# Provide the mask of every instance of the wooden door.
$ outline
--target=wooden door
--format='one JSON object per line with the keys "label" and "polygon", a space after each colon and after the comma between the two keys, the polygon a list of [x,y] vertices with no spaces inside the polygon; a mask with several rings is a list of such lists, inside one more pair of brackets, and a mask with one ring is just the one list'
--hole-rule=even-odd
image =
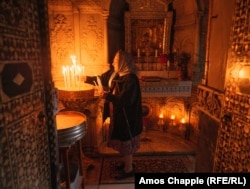
{"label": "wooden door", "polygon": [[47,12],[45,0],[31,0],[19,1],[16,0],[12,1],[1,1],[0,6],[0,90],[0,181],[0,189],[40,189],[57,188],[57,175],[56,168],[57,162],[56,131],[54,121],[54,115],[56,111],[56,93],[51,80],[50,69],[50,55],[47,24]]}

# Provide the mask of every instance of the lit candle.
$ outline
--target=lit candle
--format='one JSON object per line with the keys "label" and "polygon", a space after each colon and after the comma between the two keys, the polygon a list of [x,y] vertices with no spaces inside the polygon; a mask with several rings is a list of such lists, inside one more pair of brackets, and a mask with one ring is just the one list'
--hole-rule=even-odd
{"label": "lit candle", "polygon": [[77,87],[79,90],[80,81],[79,77],[80,79],[81,70],[80,66],[76,65],[76,67],[75,78]]}
{"label": "lit candle", "polygon": [[71,54],[71,59],[73,63],[73,65],[76,65],[76,56],[72,55]]}
{"label": "lit candle", "polygon": [[73,56],[70,56],[72,61],[72,65],[70,66],[63,66],[62,69],[63,76],[65,88],[69,89],[67,90],[74,89],[80,89],[81,81],[80,82],[81,76],[84,76],[84,66],[78,65],[77,66],[76,60],[76,56],[72,55]]}
{"label": "lit candle", "polygon": [[185,118],[182,118],[181,121],[182,124],[185,124]]}
{"label": "lit candle", "polygon": [[164,26],[162,27],[164,27],[163,31],[164,29],[163,34],[163,55],[165,53],[165,49],[166,39],[166,19],[164,19]]}
{"label": "lit candle", "polygon": [[69,66],[66,66],[65,68],[65,72],[66,84],[66,88],[70,88],[70,81],[69,70]]}
{"label": "lit candle", "polygon": [[170,66],[170,61],[168,59],[167,63],[167,67],[169,70]]}
{"label": "lit candle", "polygon": [[163,115],[162,112],[159,116],[158,125],[162,125],[163,127],[164,124]]}
{"label": "lit candle", "polygon": [[70,68],[70,73],[71,87],[74,88],[75,86],[75,79],[74,68],[72,65]]}
{"label": "lit candle", "polygon": [[170,119],[173,120],[175,119],[175,115],[171,115]]}
{"label": "lit candle", "polygon": [[67,86],[66,73],[66,68],[63,66],[62,70],[63,74],[64,84],[65,89]]}
{"label": "lit candle", "polygon": [[172,114],[170,118],[171,122],[170,121],[170,125],[175,126],[176,124],[174,120],[175,120],[175,115]]}

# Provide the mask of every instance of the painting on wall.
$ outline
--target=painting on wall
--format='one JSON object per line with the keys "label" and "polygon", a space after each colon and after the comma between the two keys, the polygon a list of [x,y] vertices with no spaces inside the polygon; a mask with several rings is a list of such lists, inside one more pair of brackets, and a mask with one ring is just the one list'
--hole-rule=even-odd
{"label": "painting on wall", "polygon": [[131,38],[131,44],[132,42],[131,50],[132,54],[136,56],[136,55],[143,56],[156,56],[164,52],[165,50],[165,34],[166,26],[164,19],[153,19],[149,20],[145,19],[132,19],[131,22],[131,28],[133,32],[132,31]]}
{"label": "painting on wall", "polygon": [[125,46],[126,50],[135,56],[140,57],[156,57],[169,52],[171,30],[172,20],[172,12],[145,12],[140,14],[138,13],[129,13],[125,15]]}

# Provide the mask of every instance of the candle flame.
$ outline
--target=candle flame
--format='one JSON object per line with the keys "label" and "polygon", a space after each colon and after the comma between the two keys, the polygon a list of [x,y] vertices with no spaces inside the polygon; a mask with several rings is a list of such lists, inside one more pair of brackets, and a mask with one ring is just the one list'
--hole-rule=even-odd
{"label": "candle flame", "polygon": [[64,79],[64,85],[66,89],[79,89],[82,82],[81,83],[81,78],[84,74],[84,66],[78,65],[77,66],[76,60],[76,56],[73,55],[71,56],[72,64],[71,66],[64,66],[62,67],[62,71]]}
{"label": "candle flame", "polygon": [[182,124],[185,124],[186,120],[185,122],[185,118],[182,118],[181,121]]}
{"label": "candle flame", "polygon": [[76,65],[76,56],[75,55],[71,55],[71,58],[73,65]]}
{"label": "candle flame", "polygon": [[171,115],[170,119],[173,120],[175,119],[175,115]]}

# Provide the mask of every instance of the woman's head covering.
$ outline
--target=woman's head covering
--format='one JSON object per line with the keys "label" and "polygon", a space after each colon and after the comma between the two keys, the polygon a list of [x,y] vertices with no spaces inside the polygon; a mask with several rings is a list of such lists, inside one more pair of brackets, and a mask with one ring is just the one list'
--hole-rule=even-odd
{"label": "woman's head covering", "polygon": [[136,73],[136,69],[132,55],[124,51],[120,50],[116,53],[114,60],[113,65],[115,69],[115,72],[118,73],[119,76],[123,76],[132,73]]}

